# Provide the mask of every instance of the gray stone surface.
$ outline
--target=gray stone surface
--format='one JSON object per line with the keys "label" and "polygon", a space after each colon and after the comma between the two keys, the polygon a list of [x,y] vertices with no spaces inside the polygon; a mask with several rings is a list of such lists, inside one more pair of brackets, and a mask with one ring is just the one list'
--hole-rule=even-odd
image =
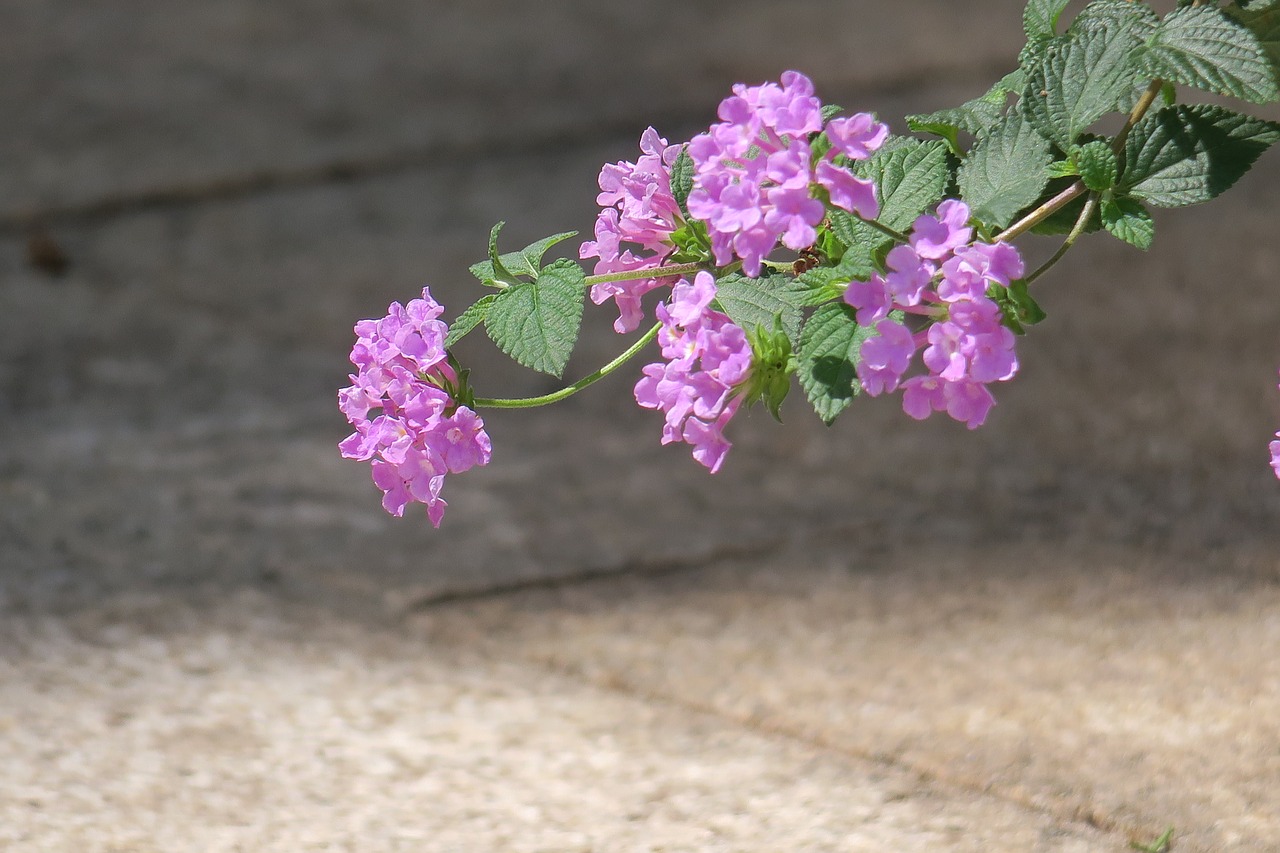
{"label": "gray stone surface", "polygon": [[1048,549],[1039,544],[950,548],[932,545],[878,552],[844,538],[810,539],[765,560],[735,560],[661,580],[612,580],[561,591],[528,593],[465,607],[431,609],[411,620],[424,635],[536,662],[595,683],[719,714],[753,729],[780,733],[850,754],[913,769],[928,778],[986,792],[1066,820],[1086,821],[1116,836],[1153,839],[1174,825],[1178,850],[1259,851],[1273,848],[1280,832],[1280,664],[1270,652],[1280,640],[1280,593],[1273,550],[1245,557],[1078,545]]}
{"label": "gray stone surface", "polygon": [[[38,850],[358,849],[370,838],[378,849],[1112,850],[1176,824],[1180,849],[1268,849],[1278,835],[1275,628],[1279,495],[1264,448],[1280,417],[1275,391],[1277,157],[1264,158],[1251,183],[1205,209],[1159,212],[1153,254],[1087,241],[1036,288],[1051,318],[1019,344],[1023,368],[982,431],[905,419],[894,400],[863,401],[831,430],[815,422],[797,392],[780,427],[758,412],[735,420],[726,470],[711,478],[680,449],[658,447],[658,419],[630,401],[631,377],[613,379],[553,411],[491,414],[494,465],[449,480],[445,527],[385,517],[363,466],[338,459],[335,390],[345,379],[352,323],[427,285],[453,310],[479,294],[466,272],[493,221],[506,218],[510,242],[590,225],[599,163],[633,155],[637,131],[654,118],[675,138],[706,122],[728,83],[798,66],[814,72],[827,99],[897,117],[976,95],[1016,53],[1017,3],[858,5],[847,32],[794,25],[832,4],[738,4],[726,30],[726,3],[684,9],[691,34],[673,35],[651,24],[673,4],[485,4],[244,4],[227,1],[180,9],[170,4],[8,3],[0,14],[0,247],[0,759],[0,841]],[[483,394],[539,393],[555,383],[517,373],[477,335],[460,348]],[[23,224],[37,212],[71,263],[62,277],[29,265]],[[624,346],[598,308],[569,371],[579,376]],[[602,574],[626,576],[559,595],[503,589]]]}
{"label": "gray stone surface", "polygon": [[883,3],[822,0],[682,3],[675,0],[592,3],[487,0],[453,3],[222,0],[194,5],[145,0],[105,4],[72,0],[13,0],[0,9],[0,109],[7,131],[0,136],[0,219],[14,220],[48,209],[93,207],[119,197],[224,190],[275,180],[311,180],[331,171],[365,170],[472,156],[479,150],[519,151],[635,126],[636,121],[702,121],[722,96],[728,80],[765,80],[792,66],[805,69],[829,90],[912,84],[929,75],[994,75],[993,66],[1008,70],[1016,56],[1020,3],[1001,0],[946,5],[928,0]]}
{"label": "gray stone surface", "polygon": [[284,611],[260,594],[245,593],[196,612],[157,596],[131,598],[63,620],[6,618],[0,628],[0,762],[0,848],[59,853],[214,851],[545,851],[731,851],[801,849],[819,851],[1029,851],[1075,853],[1109,848],[1105,834],[978,793],[922,780],[913,772],[740,726],[711,714],[586,684],[580,679],[466,648]]}

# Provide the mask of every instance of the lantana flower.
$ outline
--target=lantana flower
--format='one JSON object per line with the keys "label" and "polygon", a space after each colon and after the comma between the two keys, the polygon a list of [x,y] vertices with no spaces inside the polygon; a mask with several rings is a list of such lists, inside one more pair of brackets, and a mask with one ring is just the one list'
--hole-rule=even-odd
{"label": "lantana flower", "polygon": [[358,339],[349,356],[358,372],[349,376],[353,384],[338,391],[339,407],[355,430],[338,445],[343,457],[371,462],[373,481],[384,494],[383,508],[400,517],[410,502],[424,503],[431,523],[438,528],[447,504],[441,496],[445,475],[490,462],[491,444],[481,417],[450,395],[459,387],[459,376],[449,363],[444,344],[449,328],[439,318],[444,310],[424,287],[421,297],[402,305],[393,301],[382,319],[359,321],[354,328]]}

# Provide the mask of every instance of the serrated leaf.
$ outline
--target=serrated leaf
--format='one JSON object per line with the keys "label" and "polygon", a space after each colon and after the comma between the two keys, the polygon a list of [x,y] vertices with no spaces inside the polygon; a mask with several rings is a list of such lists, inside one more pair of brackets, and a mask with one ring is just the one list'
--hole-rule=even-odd
{"label": "serrated leaf", "polygon": [[868,225],[857,217],[842,210],[832,210],[829,215],[832,231],[840,242],[846,247],[846,252],[860,252],[869,257],[873,254],[876,248],[890,241],[890,237]]}
{"label": "serrated leaf", "polygon": [[1094,29],[1100,27],[1110,27],[1119,26],[1128,30],[1139,40],[1145,40],[1154,30],[1159,20],[1155,12],[1144,2],[1136,2],[1132,0],[1093,0],[1081,12],[1071,24],[1068,32]]}
{"label": "serrated leaf", "polygon": [[960,169],[959,182],[961,197],[969,205],[973,216],[987,225],[1002,228],[1010,222],[1018,212],[1038,199],[1049,180],[1048,167],[1053,160],[1050,143],[1035,130],[1016,110],[1008,115],[986,135],[978,140]]}
{"label": "serrated leaf", "polygon": [[1100,140],[1093,140],[1076,150],[1073,157],[1082,180],[1089,189],[1098,192],[1107,190],[1114,186],[1118,177],[1118,159],[1109,144]]}
{"label": "serrated leaf", "polygon": [[[534,242],[517,252],[505,253],[498,257],[499,264],[505,272],[505,276],[497,272],[492,259],[471,265],[468,270],[482,282],[489,282],[498,279],[507,284],[514,283],[517,276],[526,276],[534,279],[538,276],[542,258],[551,247],[577,235],[577,230],[560,233]],[[504,223],[498,223],[491,235],[491,253],[496,252],[496,243],[497,231]]]}
{"label": "serrated leaf", "polygon": [[964,152],[959,143],[959,133],[963,132],[975,136],[999,120],[1007,101],[1009,91],[997,87],[980,97],[969,101],[958,107],[940,110],[929,114],[910,115],[905,118],[911,131],[933,134],[942,138],[952,152],[958,156],[963,156]]}
{"label": "serrated leaf", "polygon": [[856,322],[854,309],[840,301],[819,306],[804,325],[798,350],[798,375],[799,381],[815,411],[826,424],[830,425],[861,391],[856,372],[862,342],[875,333],[872,328],[859,326]]}
{"label": "serrated leaf", "polygon": [[[1067,34],[1047,41],[1029,68],[1021,105],[1032,124],[1063,151],[1068,150],[1081,134],[1103,116],[1118,109],[1121,103],[1130,96],[1138,81],[1133,55],[1142,43],[1136,34],[1137,24],[1117,15],[1114,19],[1098,17],[1077,28],[1078,18]],[[1123,4],[1143,8],[1141,4]]]}
{"label": "serrated leaf", "polygon": [[823,124],[843,112],[843,108],[834,104],[826,104],[821,107],[820,113]]}
{"label": "serrated leaf", "polygon": [[1070,0],[1029,0],[1023,14],[1024,30],[1029,39],[1051,38],[1056,35],[1058,20]]}
{"label": "serrated leaf", "polygon": [[1258,11],[1270,9],[1276,7],[1280,0],[1234,0],[1234,5],[1242,9],[1249,11]]}
{"label": "serrated leaf", "polygon": [[776,320],[780,320],[783,330],[794,345],[798,342],[802,320],[802,309],[808,302],[808,289],[789,276],[775,275],[752,279],[737,273],[719,279],[716,284],[718,306],[736,324],[749,333],[758,327],[768,332],[774,329]]}
{"label": "serrated leaf", "polygon": [[1229,17],[1219,9],[1208,6],[1194,6],[1176,10],[1161,21],[1147,43],[1142,55],[1143,67],[1150,75],[1219,94],[1228,95],[1258,103],[1265,103],[1280,97],[1270,59],[1253,31],[1242,23]]}
{"label": "serrated leaf", "polygon": [[1257,4],[1251,4],[1247,10],[1231,9],[1229,14],[1251,30],[1268,59],[1273,77],[1280,81],[1280,8],[1272,8],[1273,4],[1268,4],[1268,8],[1262,8]]}
{"label": "serrated leaf", "polygon": [[670,187],[672,194],[680,209],[686,218],[690,217],[687,206],[687,200],[692,188],[694,177],[694,164],[688,152],[688,146],[684,145],[671,167],[670,174]]}
{"label": "serrated leaf", "polygon": [[1140,202],[1131,198],[1122,197],[1113,199],[1104,199],[1101,204],[1100,213],[1103,226],[1111,234],[1121,240],[1145,251],[1151,245],[1154,235],[1154,223],[1150,214]]}
{"label": "serrated leaf", "polygon": [[1043,321],[1047,315],[1038,303],[1028,292],[1028,283],[1024,280],[1012,281],[1006,289],[1007,295],[1015,312],[1016,319],[1022,324],[1033,325]]}
{"label": "serrated leaf", "polygon": [[572,260],[562,259],[543,269],[535,282],[524,282],[496,293],[485,320],[486,332],[501,350],[525,367],[560,377],[575,345],[580,327],[586,291],[582,269]]}
{"label": "serrated leaf", "polygon": [[1076,166],[1068,159],[1053,161],[1048,168],[1048,172],[1050,179],[1079,176],[1079,172]]}
{"label": "serrated leaf", "polygon": [[478,325],[484,321],[487,316],[489,309],[497,298],[498,294],[491,293],[482,297],[466,309],[450,326],[444,344],[447,350],[455,345]]}
{"label": "serrated leaf", "polygon": [[876,185],[880,206],[878,221],[896,230],[906,230],[920,214],[943,198],[949,176],[945,145],[936,141],[908,140],[890,151],[880,151],[867,160],[854,164],[855,170],[862,177],[871,179]]}
{"label": "serrated leaf", "polygon": [[1134,127],[1126,143],[1125,169],[1120,186],[1128,194],[1160,207],[1175,207],[1207,201],[1227,190],[1250,168],[1263,151],[1280,139],[1280,124],[1239,114],[1218,106],[1201,105],[1191,106],[1183,105],[1163,109],[1148,115]]}

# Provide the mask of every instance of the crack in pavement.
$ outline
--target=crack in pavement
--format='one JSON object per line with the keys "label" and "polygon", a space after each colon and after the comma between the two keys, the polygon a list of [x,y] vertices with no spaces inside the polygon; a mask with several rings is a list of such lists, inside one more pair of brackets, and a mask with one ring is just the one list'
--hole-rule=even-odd
{"label": "crack in pavement", "polygon": [[655,703],[716,718],[763,737],[791,741],[815,750],[843,756],[910,773],[926,783],[1004,802],[1030,813],[1042,815],[1060,823],[1080,824],[1115,837],[1122,850],[1134,838],[1141,837],[1150,828],[1130,825],[1084,802],[1067,803],[1067,809],[1038,801],[1034,796],[1020,793],[969,775],[951,772],[944,766],[932,766],[905,760],[895,755],[862,750],[839,743],[816,732],[797,728],[769,716],[735,714],[713,704],[637,686],[617,673],[610,673],[604,678],[591,677],[582,667],[551,657],[523,654],[521,658],[548,671],[594,688],[624,696],[646,704]]}

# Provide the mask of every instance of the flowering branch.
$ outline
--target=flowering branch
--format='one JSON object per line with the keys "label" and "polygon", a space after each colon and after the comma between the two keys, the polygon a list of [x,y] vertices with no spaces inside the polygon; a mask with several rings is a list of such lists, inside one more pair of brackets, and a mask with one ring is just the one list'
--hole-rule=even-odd
{"label": "flowering branch", "polygon": [[[350,386],[339,391],[339,405],[354,430],[340,445],[343,456],[369,462],[385,508],[398,516],[409,502],[424,503],[433,525],[441,521],[444,476],[490,462],[490,442],[477,408],[530,408],[559,402],[615,372],[656,340],[661,358],[642,367],[633,390],[636,403],[662,415],[661,442],[688,444],[694,459],[715,473],[732,447],[724,432],[739,411],[758,402],[775,416],[795,383],[818,416],[830,424],[858,397],[902,392],[902,410],[916,420],[941,412],[972,429],[984,424],[996,402],[992,388],[1018,374],[1017,340],[1046,315],[1027,291],[1087,233],[1099,230],[1145,251],[1155,238],[1149,207],[1176,207],[1208,201],[1230,188],[1280,136],[1280,125],[1216,105],[1175,103],[1173,85],[1260,104],[1279,101],[1276,0],[1185,1],[1163,18],[1141,1],[1092,0],[1065,26],[1066,0],[1027,0],[1020,65],[983,95],[956,108],[906,118],[915,136],[895,136],[876,117],[821,104],[809,79],[793,70],[762,86],[736,85],[717,111],[718,121],[686,143],[670,143],[651,127],[640,136],[640,157],[602,167],[594,232],[572,259],[543,257],[577,232],[562,232],[505,255],[497,251],[501,222],[490,233],[487,258],[469,268],[487,291],[446,326],[430,293],[357,325]],[[621,354],[594,372],[551,394],[521,399],[477,398],[452,349],[477,327],[519,365],[560,377],[575,347],[587,298],[616,306],[615,331],[626,334],[657,321]],[[1029,274],[1014,240],[1030,232],[1067,235],[1053,254]],[[1125,121],[1114,137],[1103,136],[1102,120],[1118,113]],[[1270,451],[1280,475],[1279,434]]]}

